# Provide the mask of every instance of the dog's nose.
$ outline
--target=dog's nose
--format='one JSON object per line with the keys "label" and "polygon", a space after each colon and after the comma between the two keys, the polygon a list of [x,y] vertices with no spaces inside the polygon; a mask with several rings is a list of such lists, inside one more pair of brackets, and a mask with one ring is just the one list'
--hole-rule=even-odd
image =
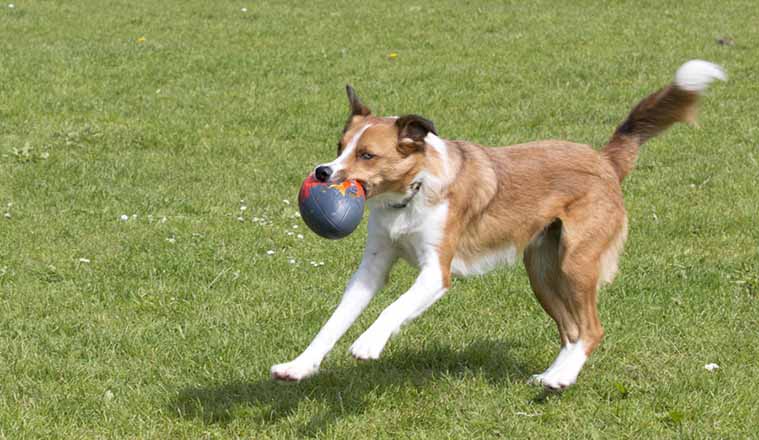
{"label": "dog's nose", "polygon": [[331,176],[333,171],[332,170],[329,166],[318,166],[315,171],[315,177],[318,181],[322,182],[326,182]]}

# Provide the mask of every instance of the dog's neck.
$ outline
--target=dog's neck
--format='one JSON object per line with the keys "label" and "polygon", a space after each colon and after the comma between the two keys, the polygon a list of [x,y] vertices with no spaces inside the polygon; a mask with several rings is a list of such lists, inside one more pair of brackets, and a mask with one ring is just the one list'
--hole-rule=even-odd
{"label": "dog's neck", "polygon": [[423,183],[421,180],[413,182],[409,187],[410,193],[398,203],[389,204],[388,207],[396,209],[402,209],[407,207],[408,205],[420,191]]}
{"label": "dog's neck", "polygon": [[450,185],[452,184],[463,165],[464,159],[458,143],[446,141],[433,135],[428,135],[427,140],[431,151],[421,171],[413,177],[404,194],[393,192],[384,193],[375,198],[369,200],[370,208],[386,209],[390,212],[410,214],[418,208],[426,206],[434,206],[444,201]]}

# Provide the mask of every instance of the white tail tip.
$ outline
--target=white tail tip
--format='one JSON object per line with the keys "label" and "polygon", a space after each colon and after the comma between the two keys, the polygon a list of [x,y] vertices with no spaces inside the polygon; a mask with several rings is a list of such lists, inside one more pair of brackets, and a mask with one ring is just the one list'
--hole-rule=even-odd
{"label": "white tail tip", "polygon": [[701,92],[705,90],[711,82],[717,79],[723,81],[727,81],[727,76],[724,70],[720,66],[713,63],[701,60],[692,60],[683,64],[677,71],[675,75],[675,85],[681,89],[693,92]]}

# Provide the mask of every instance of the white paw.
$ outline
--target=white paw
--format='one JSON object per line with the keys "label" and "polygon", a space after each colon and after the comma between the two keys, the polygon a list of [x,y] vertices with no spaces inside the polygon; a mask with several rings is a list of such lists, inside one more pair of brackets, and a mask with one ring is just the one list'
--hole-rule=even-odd
{"label": "white paw", "polygon": [[551,390],[562,390],[574,384],[587,358],[585,352],[584,345],[581,341],[574,344],[570,343],[566,344],[562,349],[556,359],[548,369],[541,374],[533,375],[528,382],[537,385],[541,385]]}
{"label": "white paw", "polygon": [[544,374],[535,374],[530,377],[527,382],[530,385],[538,385],[542,386],[543,382]]}
{"label": "white paw", "polygon": [[543,373],[534,375],[528,379],[528,384],[542,386],[548,389],[555,391],[563,390],[576,382],[576,378],[565,377],[556,374],[552,374],[548,371]]}
{"label": "white paw", "polygon": [[292,362],[274,365],[271,369],[271,377],[276,380],[285,381],[299,381],[315,374],[318,372],[318,365],[314,365],[309,363],[298,361],[290,361]]}
{"label": "white paw", "polygon": [[387,338],[371,333],[367,331],[360,336],[351,346],[350,351],[353,357],[359,360],[375,360],[379,358],[387,341]]}
{"label": "white paw", "polygon": [[548,371],[542,374],[534,375],[530,378],[530,384],[541,385],[548,389],[555,391],[563,390],[574,384],[576,381],[577,376],[568,375],[558,371],[548,372]]}

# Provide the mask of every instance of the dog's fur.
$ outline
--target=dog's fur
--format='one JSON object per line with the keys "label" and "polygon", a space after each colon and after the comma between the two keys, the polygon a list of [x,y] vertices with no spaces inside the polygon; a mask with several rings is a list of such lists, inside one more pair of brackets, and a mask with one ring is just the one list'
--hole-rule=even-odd
{"label": "dog's fur", "polygon": [[272,378],[283,380],[299,380],[317,373],[320,363],[384,283],[392,265],[400,256],[421,270],[412,287],[382,313],[375,323],[352,344],[351,353],[358,359],[377,359],[391,336],[444,295],[450,286],[452,275],[463,276],[481,274],[501,264],[513,263],[522,254],[532,287],[542,307],[557,323],[562,350],[548,370],[533,377],[533,381],[552,389],[562,389],[574,383],[588,356],[599,344],[604,334],[595,305],[599,287],[612,281],[627,233],[627,220],[620,183],[633,168],[641,145],[676,122],[694,120],[698,97],[713,79],[726,79],[723,70],[714,64],[696,60],[684,64],[677,72],[673,83],[643,99],[614,133],[608,144],[599,152],[587,146],[558,140],[541,141],[501,148],[488,148],[468,142],[444,140],[438,136],[433,122],[419,116],[375,117],[348,85],[351,114],[339,143],[337,159],[320,167],[323,178],[338,182],[352,178],[364,185],[371,210],[366,248],[359,268],[350,281],[338,307],[308,348],[292,362],[272,366]]}

